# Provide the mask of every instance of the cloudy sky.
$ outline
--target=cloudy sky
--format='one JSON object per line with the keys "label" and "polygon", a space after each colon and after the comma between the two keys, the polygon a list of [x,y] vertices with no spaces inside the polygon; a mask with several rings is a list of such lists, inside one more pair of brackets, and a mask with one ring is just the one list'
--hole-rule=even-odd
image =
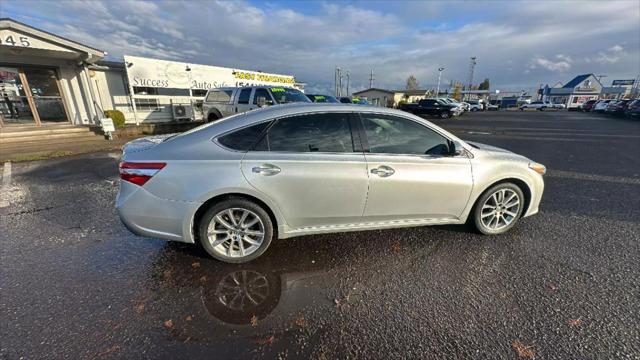
{"label": "cloudy sky", "polygon": [[542,83],[566,82],[576,74],[591,73],[606,75],[603,81],[608,86],[613,79],[635,78],[640,72],[640,1],[490,1],[486,2],[418,1],[189,1],[97,1],[89,2],[1,0],[0,14],[109,52],[109,58],[117,60],[126,54],[294,75],[312,91],[331,91],[335,66],[351,70],[352,90],[367,88],[370,68],[375,72],[375,87],[403,88],[408,75],[414,74],[422,87],[431,87],[437,80],[437,68],[444,66],[443,81],[447,84],[451,80],[466,81],[469,57],[476,56],[475,84],[486,77],[490,78],[493,89],[514,90],[535,88]]}

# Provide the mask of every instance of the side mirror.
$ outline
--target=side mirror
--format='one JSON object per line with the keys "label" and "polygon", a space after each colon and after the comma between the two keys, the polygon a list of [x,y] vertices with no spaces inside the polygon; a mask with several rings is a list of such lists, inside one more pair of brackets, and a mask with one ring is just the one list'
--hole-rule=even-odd
{"label": "side mirror", "polygon": [[464,147],[458,142],[453,141],[449,141],[449,148],[450,152],[449,155],[452,156],[457,156],[462,155],[464,151]]}
{"label": "side mirror", "polygon": [[257,99],[257,103],[259,107],[263,107],[266,106],[266,98],[262,96],[259,96]]}

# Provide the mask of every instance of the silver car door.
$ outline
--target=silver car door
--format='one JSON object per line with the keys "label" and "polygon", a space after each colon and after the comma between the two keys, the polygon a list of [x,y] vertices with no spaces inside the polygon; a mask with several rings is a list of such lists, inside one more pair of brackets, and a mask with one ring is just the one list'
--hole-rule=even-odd
{"label": "silver car door", "polygon": [[298,228],[340,225],[360,222],[366,199],[368,179],[365,159],[358,142],[355,146],[350,132],[352,117],[349,113],[316,113],[282,118],[277,120],[253,149],[245,154],[241,165],[243,174],[252,186],[276,203],[291,228]]}
{"label": "silver car door", "polygon": [[424,219],[455,219],[459,217],[468,203],[473,184],[470,160],[465,155],[453,156],[448,154],[449,145],[446,138],[423,124],[413,120],[397,116],[369,114],[361,114],[362,125],[361,132],[365,149],[365,155],[370,174],[369,193],[364,214],[364,221],[378,221]]}

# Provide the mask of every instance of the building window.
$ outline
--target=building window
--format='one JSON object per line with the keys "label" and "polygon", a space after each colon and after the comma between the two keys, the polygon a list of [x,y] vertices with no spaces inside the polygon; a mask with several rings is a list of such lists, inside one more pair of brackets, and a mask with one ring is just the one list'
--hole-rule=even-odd
{"label": "building window", "polygon": [[161,111],[162,109],[159,104],[158,99],[152,99],[154,98],[148,99],[136,98],[135,101],[136,109],[140,111]]}
{"label": "building window", "polygon": [[189,97],[189,89],[169,88],[140,87],[133,87],[134,94],[141,95],[151,95],[174,96],[182,96]]}

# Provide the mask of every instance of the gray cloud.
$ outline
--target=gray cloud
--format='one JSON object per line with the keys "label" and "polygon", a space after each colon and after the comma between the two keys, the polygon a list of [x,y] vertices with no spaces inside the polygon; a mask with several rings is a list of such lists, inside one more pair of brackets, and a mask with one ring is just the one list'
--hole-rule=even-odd
{"label": "gray cloud", "polygon": [[393,88],[402,87],[408,74],[414,74],[424,87],[436,83],[437,67],[444,66],[443,80],[445,84],[452,80],[466,81],[469,56],[477,56],[476,83],[488,76],[495,87],[516,89],[536,87],[539,83],[567,82],[572,75],[591,72],[609,75],[609,79],[635,77],[640,70],[640,4],[636,1],[581,2],[497,2],[418,2],[368,3],[312,3],[316,11],[302,13],[275,2],[261,7],[241,1],[144,2],[133,1],[60,2],[25,2],[4,1],[0,13],[107,51],[114,57],[129,54],[290,74],[307,83],[314,92],[332,90],[333,70],[335,66],[351,69],[353,89],[368,87],[369,70],[374,68],[377,86]]}

